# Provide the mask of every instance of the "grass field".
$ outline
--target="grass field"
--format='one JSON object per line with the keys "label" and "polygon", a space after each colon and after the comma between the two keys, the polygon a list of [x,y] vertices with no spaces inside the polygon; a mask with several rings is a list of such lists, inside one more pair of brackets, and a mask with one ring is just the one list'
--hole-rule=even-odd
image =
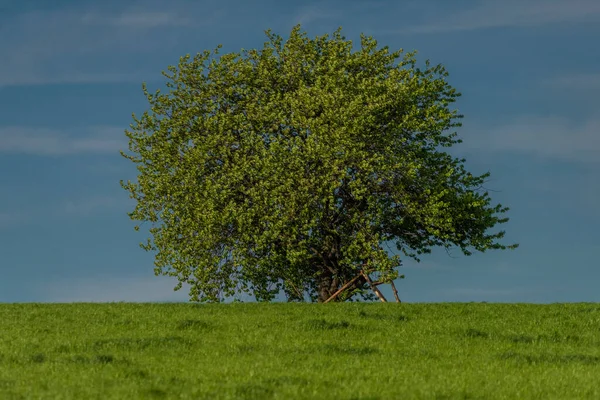
{"label": "grass field", "polygon": [[334,304],[256,303],[200,305],[194,304],[81,304],[0,304],[0,399],[391,399],[600,399],[600,304],[558,304],[552,305],[453,303],[442,304],[348,303]]}

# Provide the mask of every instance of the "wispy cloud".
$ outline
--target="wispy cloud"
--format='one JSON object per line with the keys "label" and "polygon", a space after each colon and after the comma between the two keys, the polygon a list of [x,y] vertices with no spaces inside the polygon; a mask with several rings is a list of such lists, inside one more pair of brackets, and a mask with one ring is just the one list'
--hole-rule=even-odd
{"label": "wispy cloud", "polygon": [[69,8],[40,11],[32,11],[5,18],[0,14],[0,52],[3,58],[0,64],[0,87],[5,86],[74,83],[139,82],[153,76],[160,78],[159,69],[149,68],[147,62],[140,62],[140,55],[152,56],[156,54],[156,49],[166,49],[190,36],[190,32],[198,33],[218,22],[220,17],[219,9],[207,11],[198,5],[180,1],[174,1],[167,4],[158,2],[144,3],[109,12],[78,5]]}
{"label": "wispy cloud", "polygon": [[573,0],[569,1],[559,0],[484,0],[476,3],[474,7],[462,10],[442,16],[436,15],[430,15],[422,24],[395,31],[399,33],[436,33],[504,27],[524,27],[560,23],[568,23],[592,21],[600,21],[600,3],[596,0]]}
{"label": "wispy cloud", "polygon": [[101,210],[112,209],[119,207],[123,207],[131,202],[121,192],[119,196],[97,195],[84,198],[67,200],[59,213],[73,216],[88,216]]}
{"label": "wispy cloud", "polygon": [[32,215],[26,213],[19,210],[14,210],[12,211],[0,211],[0,229],[9,227],[13,226],[17,224],[21,224],[32,221]]}
{"label": "wispy cloud", "polygon": [[313,4],[301,7],[293,18],[292,24],[297,24],[308,25],[316,21],[322,20],[338,19],[344,15],[338,10],[331,9],[331,8],[326,6],[322,3],[318,4]]}
{"label": "wispy cloud", "polygon": [[188,300],[187,288],[185,287],[175,293],[173,289],[177,283],[176,279],[161,276],[139,277],[100,276],[81,279],[72,279],[46,283],[42,289],[46,302],[66,303],[71,302],[117,302],[121,301],[128,302],[184,302]]}
{"label": "wispy cloud", "polygon": [[[75,302],[189,302],[189,285],[184,284],[178,292],[173,291],[177,283],[177,278],[165,276],[151,276],[100,276],[87,278],[59,280],[52,282],[46,282],[40,290],[44,297],[45,302],[67,303]],[[242,301],[248,302],[256,300],[248,295],[238,296]],[[233,300],[228,298],[227,302]]]}
{"label": "wispy cloud", "polygon": [[594,221],[600,221],[600,210],[598,207],[598,200],[600,197],[600,180],[598,176],[600,169],[596,168],[578,168],[576,172],[570,171],[557,171],[552,174],[537,176],[535,180],[528,179],[526,183],[528,187],[551,198],[556,212],[565,213],[584,216],[589,223],[594,224]]}
{"label": "wispy cloud", "polygon": [[510,296],[523,293],[523,289],[499,289],[477,288],[453,288],[445,291],[446,294],[462,296],[467,296],[481,297],[492,296],[496,297],[501,296],[501,297]]}
{"label": "wispy cloud", "polygon": [[12,153],[45,156],[60,156],[85,153],[106,154],[117,154],[119,150],[127,147],[122,127],[90,127],[81,132],[67,132],[51,129],[23,127],[0,127],[0,153]]}
{"label": "wispy cloud", "polygon": [[534,300],[537,296],[538,300],[544,294],[553,289],[551,288],[514,287],[497,288],[483,287],[460,287],[444,290],[441,294],[447,298],[447,301],[462,301],[460,302],[477,301],[504,302],[540,302]]}
{"label": "wispy cloud", "polygon": [[448,265],[442,263],[429,260],[423,260],[418,263],[415,261],[410,259],[406,259],[400,269],[401,274],[403,269],[412,269],[432,271],[445,271],[452,270],[452,267]]}
{"label": "wispy cloud", "polygon": [[20,205],[9,207],[5,206],[0,209],[0,230],[33,223],[38,223],[49,218],[61,219],[68,218],[74,218],[79,219],[92,216],[101,213],[113,213],[122,209],[122,216],[134,206],[133,200],[129,199],[124,191],[120,190],[115,190],[107,194],[91,194],[63,199],[55,200],[51,203],[42,205]]}
{"label": "wispy cloud", "polygon": [[554,87],[562,89],[589,90],[596,90],[600,89],[600,73],[582,73],[580,74],[574,74],[559,76],[552,79],[548,79],[543,82],[545,86]]}
{"label": "wispy cloud", "polygon": [[135,29],[151,29],[161,27],[175,27],[186,26],[190,24],[191,20],[172,11],[143,11],[130,11],[115,15],[104,15],[96,13],[89,13],[82,16],[81,20],[84,24],[105,25]]}
{"label": "wispy cloud", "polygon": [[[369,2],[353,2],[349,1],[341,3],[337,1],[323,1],[314,4],[302,5],[296,9],[290,21],[291,25],[301,24],[303,27],[318,22],[328,21],[328,30],[332,31],[338,28],[338,23],[343,26],[356,17],[361,19],[367,16],[371,17],[378,11],[390,8],[389,2],[385,1],[370,0]],[[332,25],[331,21],[339,21]],[[320,35],[326,32],[321,32]]]}
{"label": "wispy cloud", "polygon": [[593,164],[600,163],[600,119],[595,118],[582,122],[572,122],[565,118],[557,117],[526,116],[516,119],[511,123],[494,127],[483,125],[465,125],[464,141],[460,149],[482,152],[502,152],[507,151],[532,155],[544,158],[557,159],[576,163]]}
{"label": "wispy cloud", "polygon": [[12,76],[0,77],[0,87],[21,86],[50,85],[73,84],[93,84],[116,83],[136,83],[147,82],[155,80],[157,75],[143,72],[119,73],[90,72],[76,71],[44,71],[42,70],[35,72],[25,70]]}

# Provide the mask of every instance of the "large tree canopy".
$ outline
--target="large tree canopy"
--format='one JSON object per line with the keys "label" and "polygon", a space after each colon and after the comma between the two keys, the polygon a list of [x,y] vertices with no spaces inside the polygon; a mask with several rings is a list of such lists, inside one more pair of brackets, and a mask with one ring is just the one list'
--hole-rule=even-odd
{"label": "large tree canopy", "polygon": [[[489,233],[489,229],[508,220],[500,216],[509,209],[493,204],[481,186],[489,175],[474,176],[464,168],[465,159],[457,159],[443,150],[461,141],[449,129],[460,126],[457,111],[448,108],[460,94],[446,82],[447,73],[441,65],[416,67],[415,53],[389,52],[388,46],[378,49],[375,39],[361,35],[361,49],[354,52],[339,30],[311,40],[297,25],[286,42],[269,30],[264,48],[215,57],[221,47],[183,58],[166,72],[168,93],[144,91],[151,107],[126,130],[130,152],[121,154],[138,165],[138,182],[120,182],[137,203],[130,216],[133,220],[153,223],[144,249],[156,252],[154,273],[178,277],[179,285],[189,284],[191,301],[216,301],[243,292],[255,295],[257,300],[272,300],[282,289],[290,300],[326,300],[362,268],[388,282],[398,277],[399,256],[391,256],[384,245],[392,240],[403,255],[416,259],[436,246],[460,248],[463,253],[517,247],[498,243],[505,232]],[[355,295],[368,296],[365,279],[358,279],[338,300],[347,300]]]}

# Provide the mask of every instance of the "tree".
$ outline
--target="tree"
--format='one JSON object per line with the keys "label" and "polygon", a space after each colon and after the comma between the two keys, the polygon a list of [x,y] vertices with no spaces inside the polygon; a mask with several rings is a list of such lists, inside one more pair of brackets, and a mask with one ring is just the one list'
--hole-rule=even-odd
{"label": "tree", "polygon": [[[137,204],[129,216],[135,221],[153,223],[144,250],[155,251],[155,273],[179,278],[176,290],[189,283],[191,301],[218,301],[241,292],[252,294],[260,301],[269,301],[283,290],[290,301],[308,298],[323,302],[362,270],[378,275],[379,281],[388,282],[398,277],[399,256],[391,256],[383,245],[393,240],[401,254],[416,259],[436,246],[460,248],[463,253],[518,247],[499,243],[505,232],[487,233],[490,228],[508,221],[500,204],[494,206],[482,186],[489,174],[475,176],[465,170],[464,159],[453,158],[443,150],[462,141],[446,130],[460,126],[458,111],[448,108],[460,94],[444,80],[448,75],[443,66],[426,63],[424,70],[416,66],[415,53],[390,52],[387,46],[377,50],[377,41],[361,34],[361,50],[354,52],[339,28],[333,34],[309,39],[297,24],[286,42],[268,29],[263,51],[251,50],[211,58],[211,51],[183,57],[163,74],[167,79],[168,93],[143,91],[151,107],[126,130],[130,154],[120,153],[138,166],[138,182],[120,182]],[[357,295],[370,298],[365,278],[356,280],[337,300],[347,300]],[[220,44],[212,54],[219,54]]]}

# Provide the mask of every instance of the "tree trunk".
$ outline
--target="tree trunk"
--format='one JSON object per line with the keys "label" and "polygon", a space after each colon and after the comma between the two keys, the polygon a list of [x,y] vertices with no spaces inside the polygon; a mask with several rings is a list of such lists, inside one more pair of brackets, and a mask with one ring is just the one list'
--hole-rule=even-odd
{"label": "tree trunk", "polygon": [[[332,273],[328,270],[325,270],[321,276],[318,285],[318,302],[322,303],[326,301],[344,285],[347,281],[341,281],[337,278],[334,278]],[[363,286],[366,282],[365,278],[361,276],[361,277],[351,284],[348,288],[343,291],[343,293],[350,292],[354,290]],[[337,296],[336,298],[331,300],[331,302],[341,302],[341,296]]]}
{"label": "tree trunk", "polygon": [[330,292],[333,281],[331,272],[326,269],[321,276],[318,285],[318,302],[321,303],[325,302],[334,292]]}

